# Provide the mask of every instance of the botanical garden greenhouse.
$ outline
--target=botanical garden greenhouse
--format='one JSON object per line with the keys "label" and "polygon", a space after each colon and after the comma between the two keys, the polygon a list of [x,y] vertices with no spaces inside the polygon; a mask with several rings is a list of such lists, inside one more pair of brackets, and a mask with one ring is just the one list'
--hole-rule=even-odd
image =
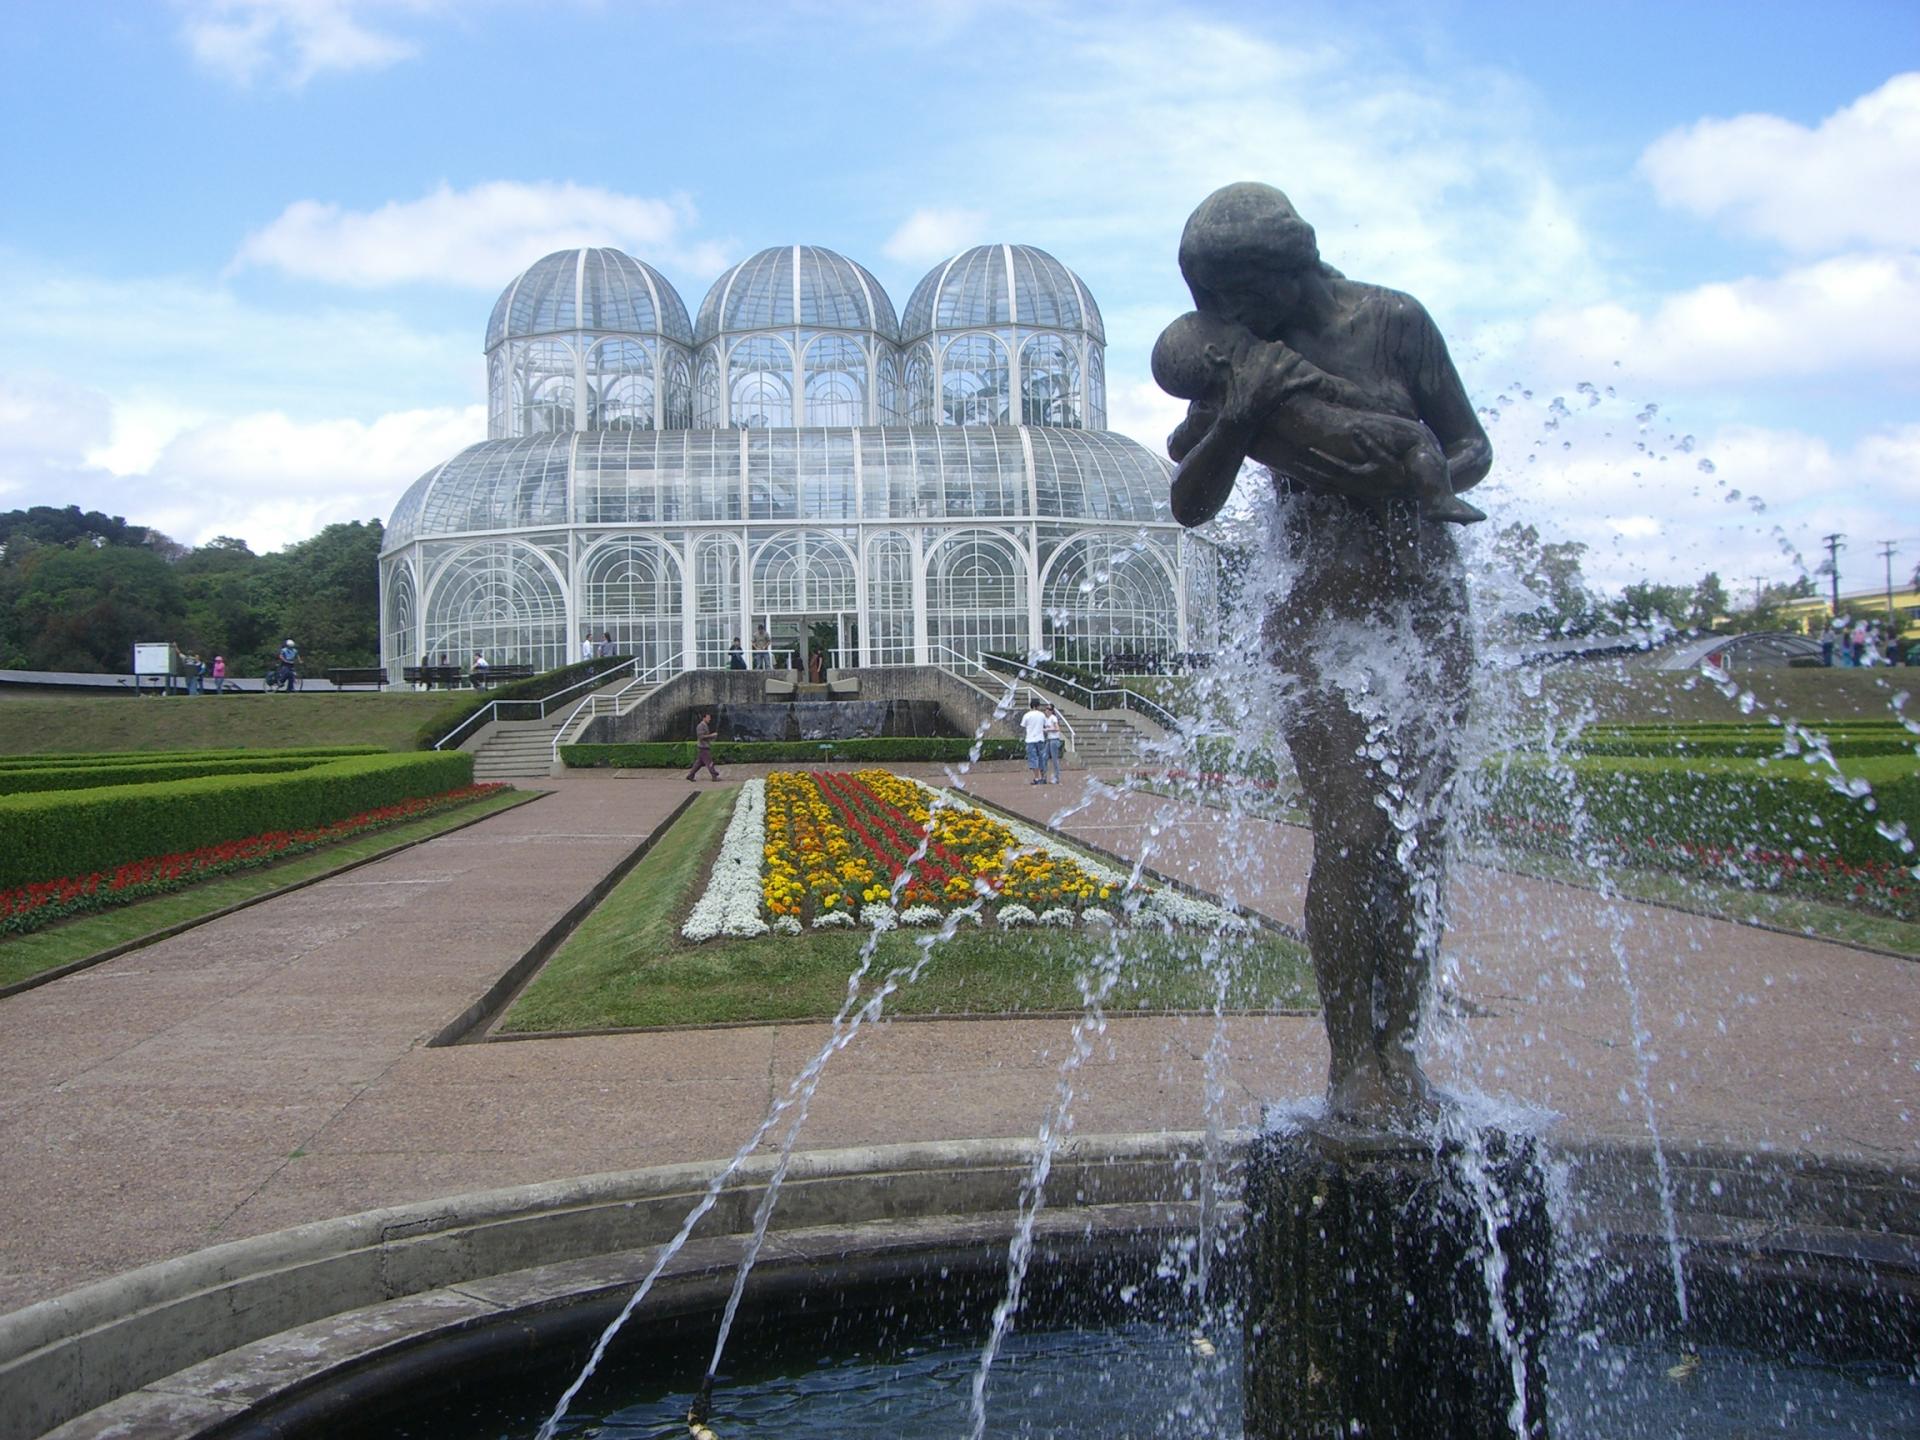
{"label": "botanical garden greenhouse", "polygon": [[1067,267],[1031,246],[978,246],[932,269],[899,316],[872,273],[832,251],[802,245],[764,249],[714,281],[694,320],[659,271],[612,248],[549,254],[508,285],[493,309],[486,340],[490,436],[420,477],[394,508],[381,561],[383,659],[388,668],[470,660],[550,668],[578,656],[583,640],[611,636],[615,650],[667,668],[725,665],[736,638],[751,649],[757,631],[796,657],[825,646],[832,667],[950,663],[991,651],[1095,663],[1114,654],[1163,657],[1209,648],[1215,621],[1216,555],[1170,519],[1166,461],[1105,427],[1104,328],[1092,295]]}

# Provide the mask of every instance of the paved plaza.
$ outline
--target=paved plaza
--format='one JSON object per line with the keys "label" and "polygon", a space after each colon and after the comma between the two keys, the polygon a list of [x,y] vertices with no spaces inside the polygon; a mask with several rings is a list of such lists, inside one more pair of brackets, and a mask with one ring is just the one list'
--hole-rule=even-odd
{"label": "paved plaza", "polygon": [[[825,1037],[819,1023],[425,1048],[427,1040],[473,1002],[688,795],[677,772],[559,777],[535,803],[0,1002],[0,1195],[7,1197],[0,1311],[189,1250],[318,1219],[440,1195],[731,1154]],[[1588,891],[1468,867],[1453,891],[1451,1013],[1437,1039],[1436,1073],[1557,1110],[1570,1134],[1640,1137],[1646,1134],[1626,975],[1639,996],[1648,1092],[1668,1143],[1717,1142],[1913,1165],[1920,1136],[1920,966],[1902,959],[1603,898]],[[800,1143],[819,1148],[910,1140],[1032,1136],[1053,1099],[1070,1020],[924,1020],[879,1026],[832,1062]],[[988,765],[967,780],[982,796],[1293,926],[1299,923],[1311,840],[1297,827],[1247,821],[1229,836],[1217,812],[1145,795],[1114,793],[1082,772],[1057,787],[1031,788],[1019,766]],[[1074,1083],[1078,1134],[1202,1126],[1208,1017],[1118,1017]],[[1327,1062],[1317,1020],[1246,1016],[1229,1021],[1228,1124],[1251,1123],[1265,1101],[1316,1094]]]}

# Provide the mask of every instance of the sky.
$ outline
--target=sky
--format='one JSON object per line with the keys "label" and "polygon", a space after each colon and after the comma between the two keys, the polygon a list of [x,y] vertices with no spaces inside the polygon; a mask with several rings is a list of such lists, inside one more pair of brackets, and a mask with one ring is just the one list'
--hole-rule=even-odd
{"label": "sky", "polygon": [[8,0],[0,30],[0,507],[70,503],[123,515],[193,544],[226,534],[275,550],[336,521],[383,517],[414,478],[485,433],[482,339],[493,300],[532,259],[567,245],[614,244],[664,271],[692,310],[724,267],[770,244],[824,244],[870,267],[901,308],[922,273],[967,245],[1008,240],[1048,249],[1084,278],[1107,318],[1111,426],[1158,450],[1182,409],[1152,385],[1146,360],[1158,330],[1190,305],[1173,257],[1184,218],[1218,184],[1253,178],[1281,186],[1318,232],[1323,258],[1353,278],[1409,290],[1437,317],[1496,446],[1496,471],[1473,496],[1494,518],[1588,545],[1587,577],[1602,588],[1718,572],[1734,593],[1813,571],[1837,531],[1842,590],[1879,585],[1890,540],[1898,579],[1920,562],[1920,7],[1909,1],[1552,4],[1451,1],[1233,4],[815,0],[723,6],[651,0]]}

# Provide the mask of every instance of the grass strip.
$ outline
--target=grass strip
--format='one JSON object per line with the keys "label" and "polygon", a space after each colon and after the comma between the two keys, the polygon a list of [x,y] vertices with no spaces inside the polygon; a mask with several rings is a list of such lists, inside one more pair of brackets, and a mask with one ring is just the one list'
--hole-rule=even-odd
{"label": "grass strip", "polygon": [[216,913],[331,874],[355,864],[400,849],[531,800],[538,792],[506,790],[456,808],[369,834],[271,866],[221,878],[182,891],[58,923],[46,929],[0,941],[0,988],[55,970],[77,965],[111,950],[117,951],[213,917]]}
{"label": "grass strip", "polygon": [[[705,878],[731,812],[735,792],[729,787],[703,795],[556,953],[503,1019],[498,1032],[511,1034],[686,1025],[762,1023],[827,1019],[839,1010],[866,934],[842,931],[688,944],[678,929]],[[1109,944],[1097,932],[977,929],[963,922],[962,929],[938,947],[919,982],[889,998],[888,1014],[965,1016],[1078,1011],[1082,1005],[1077,977]],[[1227,1003],[1234,1010],[1299,1009],[1315,1005],[1305,948],[1267,930],[1222,940],[1210,961],[1210,936],[1141,930],[1123,938],[1124,972],[1108,1009],[1206,1010],[1214,1003],[1211,965],[1230,962],[1235,968]],[[901,930],[882,936],[870,986],[895,966],[914,962],[925,933]]]}

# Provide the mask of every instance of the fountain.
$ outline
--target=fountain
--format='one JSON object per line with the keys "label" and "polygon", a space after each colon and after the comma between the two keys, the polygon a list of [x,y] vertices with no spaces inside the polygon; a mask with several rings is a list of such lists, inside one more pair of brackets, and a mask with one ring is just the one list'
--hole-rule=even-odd
{"label": "fountain", "polygon": [[1265,466],[1278,493],[1272,539],[1291,581],[1269,608],[1262,635],[1270,659],[1292,691],[1284,726],[1315,837],[1305,927],[1332,1051],[1325,1118],[1260,1138],[1250,1169],[1255,1303],[1249,1312],[1247,1432],[1258,1440],[1354,1433],[1376,1436],[1545,1436],[1542,1346],[1548,1327],[1552,1250],[1543,1180],[1533,1136],[1471,1125],[1427,1080],[1416,1054],[1444,923],[1445,846],[1473,658],[1464,575],[1449,526],[1485,518],[1459,497],[1491,468],[1491,448],[1434,324],[1412,297],[1350,280],[1320,261],[1314,231],[1273,187],[1242,182],[1208,196],[1185,226],[1178,259],[1198,309],[1167,328],[1152,357],[1161,386],[1192,404],[1174,437],[1173,511],[1185,525],[1205,524],[1221,510],[1249,458]]}
{"label": "fountain", "polygon": [[[1156,377],[1193,406],[1173,440],[1175,514],[1199,524],[1221,509],[1249,459],[1282,478],[1264,496],[1274,590],[1258,643],[1314,832],[1305,921],[1332,1054],[1323,1099],[1272,1108],[1257,1135],[1224,1133],[1226,958],[1204,1064],[1210,1128],[1203,1134],[1090,1137],[1072,1134],[1074,1093],[1126,955],[1119,935],[1082,980],[1083,998],[1038,1138],[821,1153],[793,1148],[821,1075],[954,931],[927,935],[915,961],[876,976],[868,944],[829,1037],[726,1164],[671,1167],[398,1208],[188,1256],[0,1330],[0,1380],[21,1382],[0,1436],[24,1435],[126,1392],[85,1435],[134,1418],[155,1435],[686,1433],[1068,1435],[1559,1437],[1730,1435],[1788,1413],[1858,1437],[1910,1433],[1920,1272],[1912,1172],[1660,1142],[1641,1003],[1616,929],[1610,957],[1631,1002],[1632,1082],[1651,1143],[1546,1139],[1550,1119],[1442,1089],[1419,1060],[1433,1002],[1474,648],[1455,527],[1481,516],[1462,496],[1488,471],[1492,451],[1431,321],[1411,298],[1350,281],[1319,262],[1315,235],[1276,189],[1236,184],[1207,199],[1188,224],[1179,255],[1198,309],[1169,327],[1154,355]],[[1744,1363],[1726,1347],[1754,1341],[1770,1356],[1791,1340],[1808,1364]],[[1035,1396],[1056,1381],[1071,1393],[1049,1408]]]}

